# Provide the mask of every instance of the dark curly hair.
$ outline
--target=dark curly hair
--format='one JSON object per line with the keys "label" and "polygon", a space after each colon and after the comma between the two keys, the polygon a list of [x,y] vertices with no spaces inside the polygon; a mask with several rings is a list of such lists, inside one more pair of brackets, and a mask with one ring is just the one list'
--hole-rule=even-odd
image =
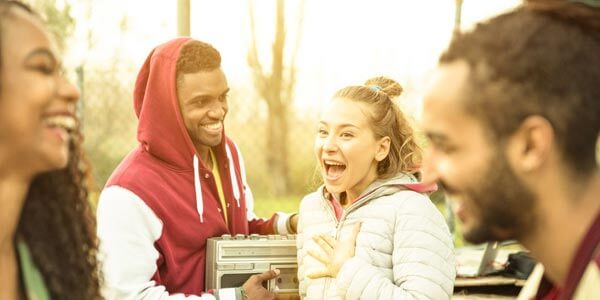
{"label": "dark curly hair", "polygon": [[181,86],[183,79],[182,80],[184,74],[194,73],[202,71],[211,71],[217,68],[221,67],[221,56],[218,50],[214,48],[211,44],[196,40],[190,40],[182,46],[176,65],[176,73],[177,75],[176,80],[178,89]]}
{"label": "dark curly hair", "polygon": [[473,31],[457,36],[440,59],[440,64],[447,64],[461,60],[467,61],[474,75],[469,77],[471,90],[464,106],[484,123],[488,132],[497,140],[502,141],[513,132],[528,115],[541,115],[552,124],[561,155],[577,174],[588,175],[596,169],[595,148],[600,129],[600,20],[600,8],[573,1],[547,0],[531,0],[515,10],[498,16],[478,25]]}
{"label": "dark curly hair", "polygon": [[[101,299],[100,290],[100,273],[97,260],[98,245],[95,230],[95,219],[88,198],[87,180],[89,176],[89,165],[82,151],[82,135],[78,129],[71,133],[70,157],[66,168],[37,175],[32,182],[25,200],[15,236],[26,243],[36,265],[43,277],[52,299]],[[20,2],[0,0],[0,42],[1,40],[2,26],[7,22],[4,17],[9,14],[12,8],[21,9],[35,15],[32,10]]]}

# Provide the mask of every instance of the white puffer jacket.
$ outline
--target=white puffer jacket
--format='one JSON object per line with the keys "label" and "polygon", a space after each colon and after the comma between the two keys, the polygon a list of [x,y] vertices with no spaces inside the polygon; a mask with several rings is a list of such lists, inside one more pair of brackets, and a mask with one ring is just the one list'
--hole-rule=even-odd
{"label": "white puffer jacket", "polygon": [[[300,293],[303,299],[449,299],[452,295],[455,276],[455,262],[453,242],[445,221],[437,209],[426,196],[406,188],[406,184],[414,183],[414,178],[409,175],[400,175],[392,179],[375,181],[367,188],[355,203],[346,208],[338,223],[331,202],[324,197],[323,186],[303,199],[300,206],[297,241],[300,288]],[[344,263],[336,278],[309,279],[305,275],[315,269],[321,268],[322,264],[307,253],[308,249],[321,249],[312,239],[314,235],[325,233],[332,235],[338,240],[344,240],[351,232],[353,225],[359,221],[363,222],[357,238],[355,256]]]}

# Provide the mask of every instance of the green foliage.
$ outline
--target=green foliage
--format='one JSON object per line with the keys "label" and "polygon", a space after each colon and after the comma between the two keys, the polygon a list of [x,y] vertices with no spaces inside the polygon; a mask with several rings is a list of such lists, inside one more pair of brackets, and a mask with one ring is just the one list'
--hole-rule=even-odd
{"label": "green foliage", "polygon": [[[237,144],[244,157],[248,182],[256,198],[276,198],[272,188],[272,180],[273,176],[266,167],[266,151],[276,151],[266,145],[267,128],[266,106],[257,99],[246,97],[252,92],[244,91],[243,87],[233,87],[229,103],[229,110],[226,120],[226,132]],[[285,199],[289,195],[304,195],[315,189],[317,185],[314,174],[316,163],[314,157],[312,145],[316,131],[312,130],[317,122],[311,117],[301,117],[290,115],[288,157],[290,188],[288,195],[280,196]]]}
{"label": "green foliage", "polygon": [[45,21],[48,29],[54,37],[60,49],[64,49],[66,42],[73,32],[75,21],[71,14],[71,5],[65,2],[61,1],[62,6],[59,6],[56,0],[32,0],[28,2],[42,17]]}
{"label": "green foliage", "polygon": [[[109,176],[120,161],[137,143],[135,137],[135,129],[136,119],[133,112],[131,96],[134,83],[135,70],[129,67],[115,54],[112,65],[101,66],[90,63],[79,67],[78,84],[82,94],[80,105],[80,115],[84,137],[84,147],[92,164],[92,170],[96,187],[101,189]],[[58,45],[63,51],[68,45],[68,41],[74,29],[75,20],[71,15],[71,5],[65,1],[49,0],[32,0],[28,3],[37,11],[46,22],[46,27],[53,34]],[[123,30],[128,27],[126,18],[122,19],[120,26]],[[88,40],[88,46],[92,48],[93,40]],[[92,38],[91,31],[88,38]]]}
{"label": "green foliage", "polygon": [[135,134],[137,120],[134,114],[132,101],[133,77],[134,71],[127,69],[119,69],[116,63],[108,68],[97,67],[86,71],[84,76],[83,97],[81,102],[83,125],[83,131],[85,139],[84,144],[85,149],[92,163],[94,177],[97,188],[102,188],[117,165],[137,143]]}
{"label": "green foliage", "polygon": [[298,212],[299,204],[304,195],[291,195],[289,196],[276,198],[276,197],[255,197],[255,207],[254,212],[260,217],[270,217],[273,213],[278,212],[288,212],[286,213]]}

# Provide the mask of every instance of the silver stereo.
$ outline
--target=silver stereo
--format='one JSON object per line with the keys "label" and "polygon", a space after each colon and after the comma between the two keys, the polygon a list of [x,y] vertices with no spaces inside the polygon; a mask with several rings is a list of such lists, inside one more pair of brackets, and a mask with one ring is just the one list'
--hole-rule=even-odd
{"label": "silver stereo", "polygon": [[262,284],[271,292],[285,294],[298,294],[297,262],[296,245],[295,235],[262,235],[254,234],[247,236],[240,234],[233,236],[227,234],[220,237],[208,239],[207,244],[206,271],[206,289],[215,289],[235,287],[240,287],[252,275],[275,269],[279,269],[281,273],[278,277]]}

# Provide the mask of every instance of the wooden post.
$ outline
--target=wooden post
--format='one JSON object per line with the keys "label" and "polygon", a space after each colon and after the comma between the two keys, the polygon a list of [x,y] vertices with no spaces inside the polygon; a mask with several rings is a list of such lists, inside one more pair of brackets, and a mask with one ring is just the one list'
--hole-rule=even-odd
{"label": "wooden post", "polygon": [[462,9],[463,0],[455,0],[455,18],[453,32],[453,36],[455,36],[460,33]]}
{"label": "wooden post", "polygon": [[177,36],[190,36],[190,0],[177,0]]}

